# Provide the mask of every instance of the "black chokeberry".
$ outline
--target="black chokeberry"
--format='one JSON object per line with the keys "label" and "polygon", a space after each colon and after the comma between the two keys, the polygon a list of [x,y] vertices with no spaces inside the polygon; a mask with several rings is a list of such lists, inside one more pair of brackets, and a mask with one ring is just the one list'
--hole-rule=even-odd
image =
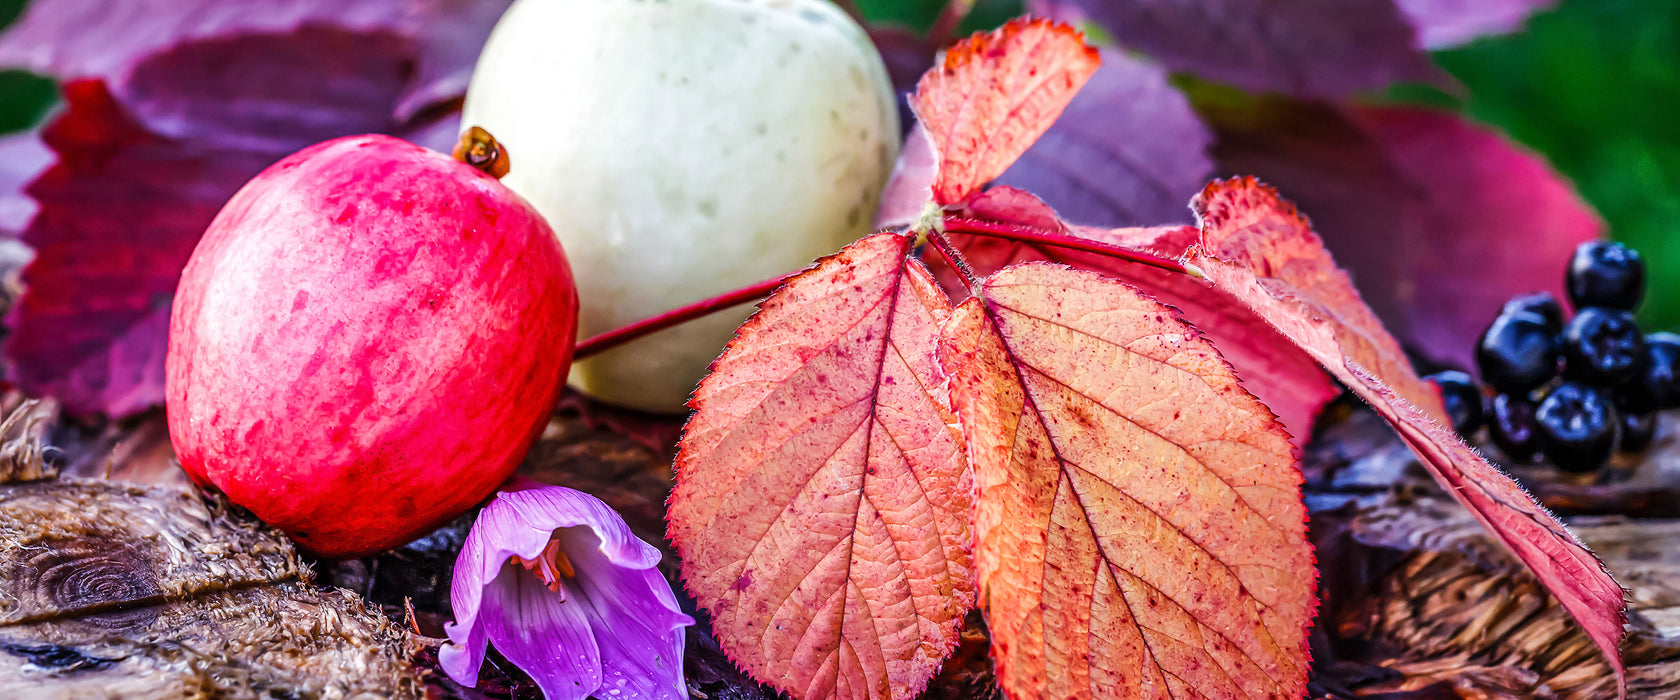
{"label": "black chokeberry", "polygon": [[1657,415],[1653,413],[1643,413],[1621,412],[1622,423],[1621,440],[1618,449],[1623,452],[1640,452],[1650,445],[1655,433]]}
{"label": "black chokeberry", "polygon": [[1533,462],[1540,449],[1536,433],[1536,405],[1523,397],[1500,393],[1494,397],[1489,408],[1487,419],[1491,438],[1510,461],[1517,463]]}
{"label": "black chokeberry", "polygon": [[1680,335],[1660,331],[1645,337],[1646,361],[1641,374],[1619,389],[1621,404],[1636,412],[1647,412],[1680,408]]}
{"label": "black chokeberry", "polygon": [[1644,292],[1644,264],[1639,254],[1619,243],[1596,241],[1584,243],[1577,247],[1570,261],[1566,277],[1566,288],[1572,305],[1577,311],[1590,307],[1600,307],[1631,311],[1637,306]]}
{"label": "black chokeberry", "polygon": [[1565,322],[1561,304],[1551,292],[1536,292],[1514,297],[1505,303],[1502,309],[1501,314],[1509,314],[1521,312],[1528,312],[1537,314],[1546,320],[1548,325],[1554,333],[1562,331]]}
{"label": "black chokeberry", "polygon": [[1547,383],[1556,375],[1559,356],[1559,339],[1555,332],[1550,329],[1544,317],[1531,312],[1519,312],[1508,314],[1501,314],[1484,332],[1478,343],[1476,357],[1483,381],[1500,393],[1524,394]]}
{"label": "black chokeberry", "polygon": [[1565,363],[1565,377],[1607,387],[1618,386],[1640,374],[1646,363],[1646,347],[1644,337],[1630,312],[1596,307],[1581,309],[1565,327],[1562,346]]}
{"label": "black chokeberry", "polygon": [[1481,388],[1469,374],[1458,371],[1445,371],[1425,377],[1426,380],[1436,384],[1440,391],[1448,415],[1456,432],[1466,436],[1473,434],[1483,423],[1483,400]]}
{"label": "black chokeberry", "polygon": [[1621,422],[1610,398],[1602,389],[1575,382],[1565,381],[1556,386],[1539,405],[1536,412],[1536,436],[1545,456],[1560,469],[1578,473],[1595,471],[1605,464],[1616,447]]}

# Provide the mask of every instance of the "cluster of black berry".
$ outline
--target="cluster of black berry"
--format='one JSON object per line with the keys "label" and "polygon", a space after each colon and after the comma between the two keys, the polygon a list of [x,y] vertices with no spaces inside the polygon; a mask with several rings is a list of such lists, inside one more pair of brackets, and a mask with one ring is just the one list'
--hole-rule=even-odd
{"label": "cluster of black berry", "polygon": [[1645,267],[1638,253],[1617,243],[1591,242],[1578,247],[1569,264],[1565,286],[1576,315],[1566,321],[1559,302],[1549,292],[1519,296],[1508,302],[1477,343],[1476,360],[1484,382],[1494,393],[1490,399],[1467,374],[1448,371],[1428,377],[1439,385],[1455,430],[1468,437],[1485,424],[1493,440],[1511,461],[1530,462],[1540,455],[1567,472],[1591,472],[1600,469],[1616,451],[1642,451],[1653,438],[1656,411],[1680,407],[1680,336],[1669,333],[1642,334],[1631,313],[1644,294]]}

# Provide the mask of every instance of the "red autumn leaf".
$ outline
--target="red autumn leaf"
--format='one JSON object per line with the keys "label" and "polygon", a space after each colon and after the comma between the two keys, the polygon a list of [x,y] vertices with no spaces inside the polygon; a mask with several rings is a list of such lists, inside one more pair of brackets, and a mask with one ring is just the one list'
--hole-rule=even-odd
{"label": "red autumn leaf", "polygon": [[1346,108],[1278,100],[1250,100],[1246,104],[1228,101],[1209,114],[1220,134],[1216,154],[1225,172],[1253,174],[1293,195],[1329,249],[1355,280],[1376,313],[1405,345],[1434,360],[1467,369],[1474,366],[1473,345],[1507,299],[1521,293],[1549,290],[1563,299],[1562,263],[1579,243],[1600,237],[1604,225],[1564,180],[1539,157],[1515,145],[1501,135],[1451,113],[1413,108],[1373,107]]}
{"label": "red autumn leaf", "polygon": [[[1235,369],[1245,388],[1274,411],[1299,446],[1306,443],[1319,410],[1340,391],[1315,360],[1261,318],[1206,281],[1093,253],[952,232],[948,237],[981,276],[1014,264],[1031,261],[1054,261],[1101,273],[1134,285],[1161,302],[1176,307],[1186,319],[1212,340]],[[1178,259],[1199,235],[1194,226],[1102,229],[1065,227],[1054,212],[1030,194],[999,185],[969,199],[961,214],[1002,223],[1020,224],[1143,251],[1168,259]],[[947,290],[964,290],[959,277],[937,257],[929,257],[930,266]]]}
{"label": "red autumn leaf", "polygon": [[940,167],[933,185],[934,201],[942,205],[957,203],[1008,169],[1052,124],[1101,62],[1097,49],[1085,44],[1081,34],[1068,26],[1041,20],[1017,19],[992,32],[975,35],[947,49],[943,62],[924,74],[910,103],[921,124],[928,130]]}
{"label": "red autumn leaf", "polygon": [[[1202,241],[1187,257],[1217,285],[1275,325],[1369,403],[1398,431],[1433,476],[1526,565],[1581,625],[1610,661],[1623,687],[1626,674],[1617,649],[1626,616],[1622,590],[1595,556],[1512,480],[1483,459],[1440,422],[1439,399],[1415,373],[1346,277],[1336,266],[1306,221],[1271,189],[1247,178],[1213,183],[1192,203],[1201,220]],[[1432,407],[1433,416],[1417,407]]]}
{"label": "red autumn leaf", "polygon": [[261,169],[303,146],[346,134],[405,130],[390,117],[413,69],[409,44],[390,35],[353,33],[324,27],[309,27],[287,35],[262,35],[184,45],[142,61],[127,79],[130,103],[119,104],[100,80],[72,82],[65,87],[66,107],[42,132],[58,161],[28,185],[25,192],[40,208],[20,237],[38,254],[22,275],[25,292],[9,313],[6,352],[20,386],[32,394],[58,397],[72,413],[128,414],[162,402],[165,341],[171,302],[181,269],[211,219],[230,196]]}
{"label": "red autumn leaf", "polygon": [[1019,159],[997,178],[997,183],[1029,191],[1051,205],[1065,219],[1078,224],[1108,227],[1144,225],[1173,221],[1186,221],[1184,204],[1207,180],[1214,168],[1207,149],[1213,137],[1181,93],[1168,83],[1165,69],[1108,47],[1102,53],[1102,64],[1057,120]]}
{"label": "red autumn leaf", "polygon": [[[1350,361],[1384,379],[1399,396],[1433,416],[1445,416],[1437,390],[1416,375],[1403,351],[1359,295],[1346,274],[1334,262],[1306,220],[1290,204],[1279,199],[1275,191],[1250,178],[1213,182],[1191,203],[1201,222],[1201,240],[1188,252],[1187,261],[1200,267],[1205,260],[1215,266],[1208,280],[1265,318],[1346,384],[1352,385],[1341,368]],[[1279,314],[1275,308],[1257,303],[1250,288],[1213,273],[1252,269],[1262,280],[1254,283],[1272,295],[1297,303],[1301,318]]]}
{"label": "red autumn leaf", "polygon": [[1316,608],[1315,571],[1299,490],[1302,479],[1287,436],[1264,405],[1246,392],[1212,345],[1171,310],[1120,282],[1057,265],[1032,263],[1001,270],[957,310],[943,332],[940,357],[950,379],[953,404],[962,421],[979,491],[975,559],[1000,683],[1009,696],[1069,698],[1299,698],[1305,689],[1309,656],[1306,632]]}
{"label": "red autumn leaf", "polygon": [[949,412],[940,399],[944,384],[935,357],[938,330],[950,306],[921,264],[909,256],[910,238],[884,232],[855,243],[788,282],[743,327],[697,390],[675,467],[678,479],[669,505],[670,537],[682,553],[684,581],[708,613],[722,647],[756,678],[802,698],[909,698],[920,692],[955,645],[974,591],[969,546],[972,481]]}

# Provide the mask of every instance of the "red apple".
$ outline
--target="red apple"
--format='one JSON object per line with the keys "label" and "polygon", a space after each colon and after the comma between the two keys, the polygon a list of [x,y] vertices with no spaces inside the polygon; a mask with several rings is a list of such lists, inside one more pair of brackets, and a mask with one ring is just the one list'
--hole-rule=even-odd
{"label": "red apple", "polygon": [[547,420],[571,361],[578,304],[571,270],[552,230],[530,205],[491,176],[446,156],[387,136],[356,136],[315,145],[274,164],[242,188],[219,213],[194,251],[174,300],[167,359],[167,424],[178,459],[197,482],[214,486],[315,553],[336,558],[366,555],[404,543],[465,511],[510,476]]}

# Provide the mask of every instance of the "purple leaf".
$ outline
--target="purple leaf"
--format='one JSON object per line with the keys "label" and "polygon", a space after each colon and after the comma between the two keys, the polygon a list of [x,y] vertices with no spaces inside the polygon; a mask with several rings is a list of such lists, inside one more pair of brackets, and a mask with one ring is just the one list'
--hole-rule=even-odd
{"label": "purple leaf", "polygon": [[[22,275],[26,292],[7,317],[14,332],[5,349],[18,383],[29,393],[57,396],[71,412],[125,415],[162,402],[164,342],[172,297],[181,270],[207,225],[231,194],[263,168],[292,152],[328,138],[363,132],[404,132],[392,117],[414,70],[413,43],[399,36],[314,25],[285,34],[209,40],[181,45],[138,62],[127,77],[129,103],[120,104],[100,79],[68,83],[65,108],[42,132],[59,161],[25,189],[41,208],[21,236],[38,254]],[[454,129],[443,120],[422,127],[432,141]]]}
{"label": "purple leaf", "polygon": [[909,107],[907,96],[915,91],[917,82],[926,71],[933,66],[939,47],[930,39],[903,27],[889,25],[885,26],[871,26],[867,30],[886,67],[899,110],[901,126],[907,130],[915,123],[915,116]]}
{"label": "purple leaf", "polygon": [[1394,0],[1416,28],[1422,45],[1432,50],[1460,45],[1483,35],[1508,33],[1519,29],[1529,15],[1555,5],[1558,0]]}
{"label": "purple leaf", "polygon": [[1345,109],[1273,99],[1234,110],[1208,112],[1219,136],[1215,154],[1222,172],[1255,175],[1291,195],[1387,326],[1406,344],[1433,359],[1469,369],[1475,340],[1505,301],[1515,294],[1543,290],[1562,296],[1562,265],[1577,243],[1599,237],[1604,226],[1594,213],[1544,161],[1489,130],[1449,113],[1419,109],[1374,107]]}
{"label": "purple leaf", "polygon": [[1052,206],[1064,219],[1078,224],[1111,227],[1146,225],[1189,220],[1185,202],[1199,191],[1213,171],[1207,152],[1211,136],[1182,94],[1168,84],[1164,70],[1115,50],[1104,50],[1101,66],[1055,123],[997,182],[1031,192]]}
{"label": "purple leaf", "polygon": [[47,169],[53,162],[52,153],[36,134],[20,134],[0,138],[0,234],[12,234],[27,226],[37,208],[34,202],[22,194],[22,187]]}
{"label": "purple leaf", "polygon": [[[1184,203],[1200,189],[1213,171],[1207,151],[1212,137],[1181,93],[1170,86],[1159,67],[1109,49],[1102,54],[1103,63],[1050,128],[995,183],[1029,191],[1053,207],[1066,221],[1107,228],[1189,220]],[[929,201],[937,163],[925,131],[918,123],[908,136],[876,217],[878,227],[909,224]]]}
{"label": "purple leaf", "polygon": [[1054,0],[1053,4],[1071,5],[1108,30],[1122,46],[1149,54],[1174,71],[1186,71],[1203,78],[1232,83],[1251,91],[1277,91],[1306,96],[1336,96],[1360,90],[1379,88],[1398,81],[1435,81],[1440,74],[1418,48],[1417,35],[1406,16],[1389,0],[1157,0],[1149,2],[1130,0]]}
{"label": "purple leaf", "polygon": [[417,49],[413,78],[393,107],[398,118],[406,119],[427,105],[462,95],[479,49],[510,0],[202,0],[162,0],[154,2],[132,2],[128,0],[43,0],[31,3],[22,17],[0,39],[0,66],[21,68],[67,80],[94,77],[106,79],[115,95],[126,99],[133,70],[155,53],[198,41],[288,34],[306,26],[334,27],[357,33],[388,33],[413,42]]}
{"label": "purple leaf", "polygon": [[135,67],[120,100],[145,127],[162,137],[196,141],[200,145],[250,152],[289,153],[310,144],[350,134],[387,130],[392,127],[391,106],[397,102],[414,62],[410,43],[389,33],[353,33],[339,29],[313,28],[286,35],[266,35],[212,39],[180,45],[152,56]]}

